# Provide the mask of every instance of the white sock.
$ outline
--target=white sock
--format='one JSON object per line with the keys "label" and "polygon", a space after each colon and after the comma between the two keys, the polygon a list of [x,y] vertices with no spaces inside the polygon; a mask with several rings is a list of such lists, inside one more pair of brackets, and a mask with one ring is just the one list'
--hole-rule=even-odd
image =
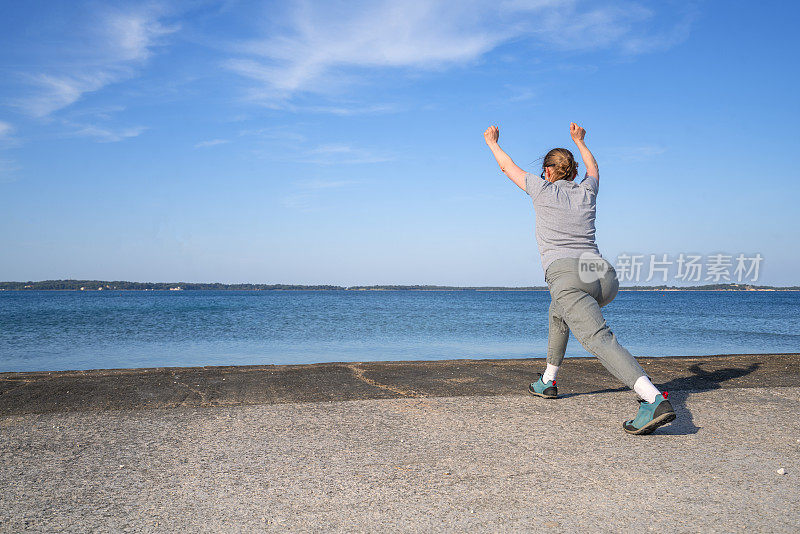
{"label": "white sock", "polygon": [[644,400],[649,403],[651,403],[655,401],[657,395],[662,393],[655,387],[647,376],[640,376],[634,384],[634,391]]}
{"label": "white sock", "polygon": [[556,379],[557,371],[558,373],[559,366],[552,365],[548,363],[545,372],[543,373],[542,380],[545,383]]}

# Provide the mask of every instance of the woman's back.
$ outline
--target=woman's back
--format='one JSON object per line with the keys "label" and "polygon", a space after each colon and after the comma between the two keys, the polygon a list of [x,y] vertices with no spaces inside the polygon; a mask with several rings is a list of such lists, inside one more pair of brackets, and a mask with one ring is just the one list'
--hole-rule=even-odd
{"label": "woman's back", "polygon": [[551,182],[529,173],[526,176],[526,192],[532,197],[536,216],[536,236],[544,271],[554,260],[562,258],[576,258],[587,252],[599,254],[595,239],[596,198],[599,185],[595,177],[587,175],[581,183],[577,184],[570,180],[559,180]]}

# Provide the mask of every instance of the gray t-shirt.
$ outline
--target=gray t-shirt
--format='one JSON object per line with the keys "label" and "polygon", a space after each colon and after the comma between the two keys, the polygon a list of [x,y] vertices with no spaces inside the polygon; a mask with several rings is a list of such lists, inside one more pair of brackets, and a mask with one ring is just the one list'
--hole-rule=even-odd
{"label": "gray t-shirt", "polygon": [[533,200],[536,217],[536,236],[544,271],[555,259],[566,258],[577,258],[588,251],[600,255],[595,239],[596,198],[599,186],[597,178],[588,175],[578,184],[573,181],[561,180],[552,183],[534,174],[526,173],[526,191]]}

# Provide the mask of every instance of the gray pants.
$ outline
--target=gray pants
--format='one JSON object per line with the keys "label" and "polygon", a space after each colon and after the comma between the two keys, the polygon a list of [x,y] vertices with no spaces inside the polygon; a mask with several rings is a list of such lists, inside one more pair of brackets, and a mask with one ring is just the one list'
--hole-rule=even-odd
{"label": "gray pants", "polygon": [[611,302],[618,293],[619,283],[613,267],[604,260],[607,265],[605,272],[595,277],[579,276],[580,260],[576,258],[563,258],[554,261],[548,266],[545,276],[551,295],[551,302],[549,312],[549,334],[547,356],[547,363],[558,366],[564,358],[570,330],[587,351],[596,356],[610,373],[632,389],[637,379],[646,374],[643,369],[629,352],[621,346],[608,326],[601,312],[601,308]]}

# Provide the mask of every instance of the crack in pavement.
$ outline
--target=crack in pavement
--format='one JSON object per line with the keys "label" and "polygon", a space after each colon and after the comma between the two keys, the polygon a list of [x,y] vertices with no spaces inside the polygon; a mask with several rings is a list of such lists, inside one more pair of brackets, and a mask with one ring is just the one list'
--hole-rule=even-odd
{"label": "crack in pavement", "polygon": [[364,375],[365,370],[360,367],[360,364],[351,364],[345,366],[351,370],[354,376],[358,379],[374,387],[392,392],[405,397],[422,397],[424,396],[412,390],[405,390],[391,385],[378,382]]}
{"label": "crack in pavement", "polygon": [[[210,405],[206,395],[203,391],[197,389],[179,380],[175,372],[171,373],[174,383],[184,387],[193,393],[199,396],[201,406],[206,406]],[[182,399],[179,404],[180,406],[185,405],[186,400],[188,397],[188,395]]]}

